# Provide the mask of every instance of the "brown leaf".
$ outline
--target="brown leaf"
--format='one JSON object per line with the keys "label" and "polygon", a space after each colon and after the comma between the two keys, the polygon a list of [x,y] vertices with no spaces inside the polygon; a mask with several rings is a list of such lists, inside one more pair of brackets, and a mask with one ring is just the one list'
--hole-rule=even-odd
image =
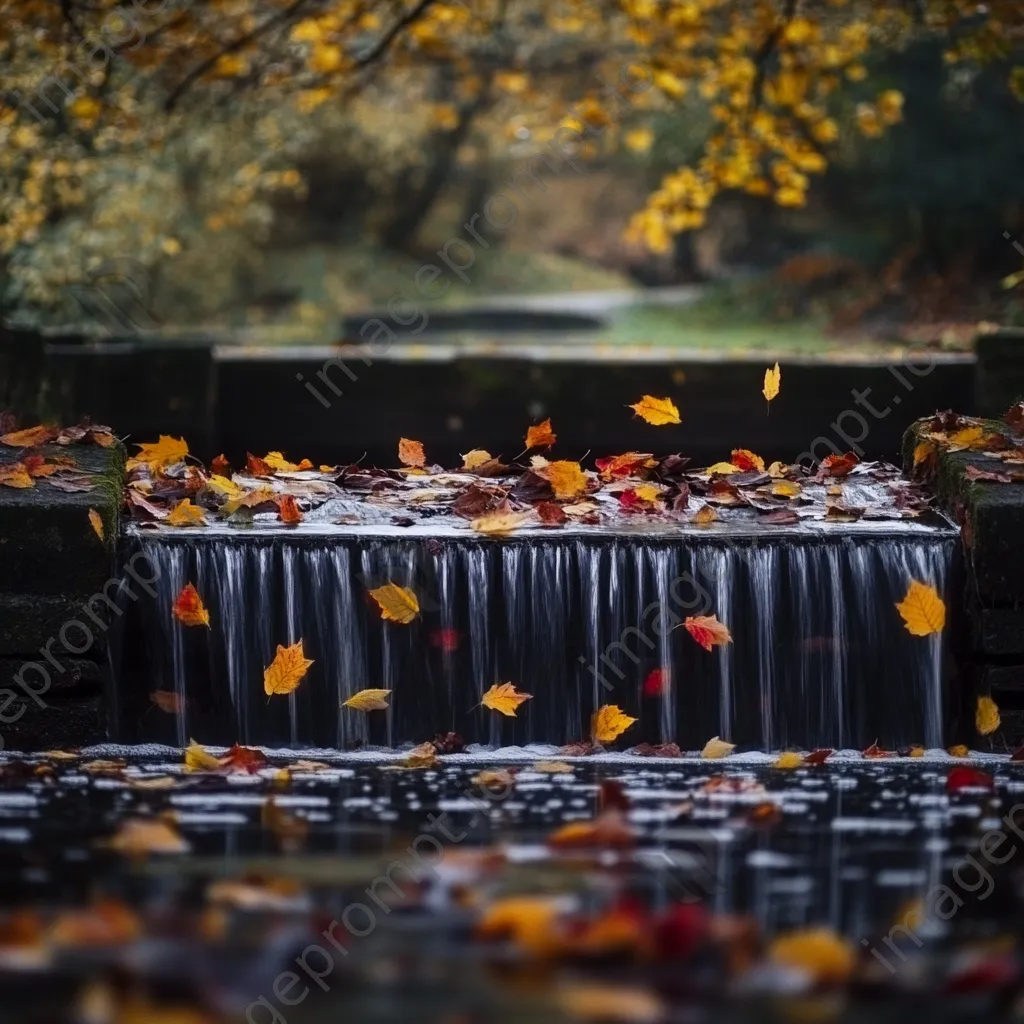
{"label": "brown leaf", "polygon": [[282,522],[288,525],[295,525],[299,523],[303,520],[303,515],[294,496],[290,494],[283,494],[278,500],[279,517]]}
{"label": "brown leaf", "polygon": [[399,461],[404,465],[411,467],[423,467],[426,460],[424,449],[422,443],[418,441],[408,439],[403,437],[399,439],[398,452]]}
{"label": "brown leaf", "polygon": [[150,693],[149,698],[152,703],[163,712],[176,715],[181,713],[185,703],[184,699],[177,693],[172,691],[158,690]]}
{"label": "brown leaf", "polygon": [[232,474],[232,470],[230,464],[222,453],[213,459],[210,466],[212,474],[230,478]]}
{"label": "brown leaf", "polygon": [[248,475],[260,478],[264,478],[272,476],[274,472],[273,467],[263,459],[247,452],[247,458],[246,471]]}
{"label": "brown leaf", "polygon": [[525,447],[527,451],[534,448],[542,448],[549,447],[555,443],[557,436],[552,429],[550,419],[546,419],[541,423],[529,427],[525,439]]}
{"label": "brown leaf", "polygon": [[95,477],[82,473],[68,473],[61,475],[48,477],[46,482],[51,486],[67,493],[88,492],[95,488]]}
{"label": "brown leaf", "polygon": [[0,443],[13,447],[33,447],[48,443],[56,438],[59,433],[59,429],[51,425],[40,425],[35,427],[5,434],[0,437]]}
{"label": "brown leaf", "polygon": [[467,519],[474,519],[489,511],[502,500],[502,496],[486,487],[474,483],[464,490],[452,504],[451,509],[453,513]]}
{"label": "brown leaf", "polygon": [[552,502],[541,502],[534,507],[541,521],[546,526],[558,526],[568,521],[568,517],[560,506]]}

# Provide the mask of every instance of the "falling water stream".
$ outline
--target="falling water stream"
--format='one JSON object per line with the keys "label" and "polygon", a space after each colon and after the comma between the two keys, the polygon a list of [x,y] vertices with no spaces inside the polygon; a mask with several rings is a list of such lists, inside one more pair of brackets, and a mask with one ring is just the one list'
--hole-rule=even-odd
{"label": "falling water stream", "polygon": [[[367,744],[400,745],[454,730],[468,741],[503,746],[588,739],[590,716],[599,705],[615,704],[639,720],[625,739],[697,748],[715,734],[748,748],[943,744],[943,642],[941,636],[915,637],[906,632],[896,609],[912,577],[946,589],[956,544],[955,529],[917,525],[860,532],[836,530],[739,537],[547,534],[496,540],[472,536],[385,536],[267,531],[205,533],[136,531],[127,542],[143,551],[158,575],[156,600],[134,602],[125,618],[118,666],[119,736],[129,741],[232,743],[349,748]],[[277,648],[300,640],[313,666],[294,695],[266,697],[262,677]],[[368,591],[389,581],[413,588],[422,612],[409,626],[383,621]],[[688,615],[714,614],[731,628],[734,643],[707,652],[679,625]],[[186,583],[195,583],[212,616],[210,628],[183,628],[172,619],[172,600]],[[491,685],[510,681],[532,697],[512,719],[478,706]],[[390,689],[391,709],[367,715],[339,705],[364,687]],[[151,701],[154,690],[176,693],[182,711],[169,716]],[[644,681],[659,668],[661,691],[645,692]]]}

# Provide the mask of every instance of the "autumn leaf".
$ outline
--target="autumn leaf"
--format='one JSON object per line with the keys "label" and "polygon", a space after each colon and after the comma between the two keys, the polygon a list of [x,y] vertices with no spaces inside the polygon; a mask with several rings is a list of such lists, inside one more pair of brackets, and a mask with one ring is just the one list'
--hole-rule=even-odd
{"label": "autumn leaf", "polygon": [[742,471],[750,471],[765,472],[765,467],[764,460],[759,456],[747,449],[737,449],[731,451],[731,462]]}
{"label": "autumn leaf", "polygon": [[731,462],[719,462],[707,467],[706,472],[709,477],[718,475],[719,476],[735,474],[742,471],[737,465]]}
{"label": "autumn leaf", "polygon": [[418,441],[407,439],[403,437],[399,439],[398,452],[399,461],[404,465],[412,467],[423,467],[426,460],[424,449],[422,443]]}
{"label": "autumn leaf", "polygon": [[520,896],[516,895],[498,900],[486,909],[477,925],[476,936],[479,940],[492,940],[511,941],[524,952],[534,957],[547,957],[557,952],[561,943],[559,919],[563,912],[563,902],[554,896]]}
{"label": "autumn leaf", "polygon": [[282,522],[288,525],[295,525],[302,521],[303,515],[294,496],[290,494],[284,494],[278,499],[279,517]]}
{"label": "autumn leaf", "polygon": [[805,765],[820,765],[825,763],[831,756],[834,752],[832,748],[816,748],[809,753],[804,759]]}
{"label": "autumn leaf", "polygon": [[129,472],[140,466],[146,465],[152,473],[156,473],[166,467],[182,461],[189,453],[188,444],[182,439],[176,439],[166,435],[160,435],[157,442],[137,445],[140,449],[137,455],[127,461],[126,468]]}
{"label": "autumn leaf", "polygon": [[718,620],[716,615],[709,616],[690,616],[685,619],[683,625],[693,638],[706,650],[710,652],[715,645],[723,645],[733,642],[728,628]]}
{"label": "autumn leaf", "polygon": [[893,752],[880,747],[876,741],[862,751],[862,756],[867,759],[883,759],[893,757]]}
{"label": "autumn leaf", "polygon": [[382,619],[396,622],[402,624],[409,624],[420,614],[420,608],[418,600],[415,594],[411,589],[390,582],[378,588],[369,590],[371,596],[380,608]]}
{"label": "autumn leaf", "polygon": [[209,626],[210,622],[209,612],[204,606],[200,596],[193,584],[188,583],[181,591],[175,600],[172,611],[174,618],[186,626]]}
{"label": "autumn leaf", "polygon": [[646,422],[652,425],[660,425],[677,424],[681,422],[679,411],[670,398],[659,399],[645,394],[638,403],[628,406],[640,417]]}
{"label": "autumn leaf", "polygon": [[903,601],[896,604],[908,632],[916,636],[925,636],[943,631],[945,623],[945,605],[934,587],[912,579],[907,593]]}
{"label": "autumn leaf", "polygon": [[612,742],[635,723],[637,719],[626,715],[617,705],[604,705],[593,714],[591,722],[591,734],[594,742],[604,744]]}
{"label": "autumn leaf", "polygon": [[618,478],[636,475],[642,468],[654,468],[657,464],[651,453],[628,452],[620,455],[595,459],[595,464],[603,480],[608,481]]}
{"label": "autumn leaf", "polygon": [[182,837],[171,823],[163,819],[135,819],[129,818],[122,822],[109,844],[112,849],[127,856],[138,857],[154,854],[182,854],[190,851],[190,844]]}
{"label": "autumn leaf", "polygon": [[[553,996],[561,1012],[569,1019],[585,1022],[632,1022],[636,1024],[649,1024],[668,1019],[666,1003],[656,992],[638,985],[630,986],[590,982],[585,983],[573,982],[558,987]],[[627,135],[627,146],[631,140]]]}
{"label": "autumn leaf", "polygon": [[506,716],[516,717],[516,710],[519,705],[532,698],[531,694],[517,691],[513,683],[509,682],[502,684],[493,684],[489,690],[483,694],[480,704],[484,706],[497,711]]}
{"label": "autumn leaf", "polygon": [[272,476],[274,472],[273,467],[263,459],[253,455],[252,453],[247,453],[247,457],[246,472],[250,475],[259,478],[266,478]]}
{"label": "autumn leaf", "polygon": [[231,465],[222,453],[212,459],[210,466],[211,473],[223,477],[229,477],[231,473]]}
{"label": "autumn leaf", "polygon": [[217,771],[221,768],[219,759],[209,753],[192,738],[184,753],[184,763],[187,771]]}
{"label": "autumn leaf", "polygon": [[0,443],[8,446],[29,448],[45,444],[55,439],[60,431],[54,426],[39,425],[28,429],[7,433],[0,436]]}
{"label": "autumn leaf", "polygon": [[152,703],[160,710],[169,714],[180,714],[184,705],[184,699],[177,693],[172,691],[158,690],[150,693],[149,698]]}
{"label": "autumn leaf", "polygon": [[255,774],[267,766],[269,762],[262,751],[235,743],[218,761],[220,770],[224,772]]}
{"label": "autumn leaf", "polygon": [[990,696],[978,696],[975,717],[976,730],[982,735],[989,735],[999,728],[1001,723],[1001,718],[999,708]]}
{"label": "autumn leaf", "polygon": [[966,449],[979,447],[985,441],[985,433],[982,426],[973,426],[956,431],[948,437],[949,447],[950,452]]}
{"label": "autumn leaf", "polygon": [[264,690],[267,695],[290,694],[295,690],[314,661],[305,658],[301,639],[288,648],[278,644],[273,662],[264,671]]}
{"label": "autumn leaf", "polygon": [[365,712],[377,710],[385,710],[389,707],[387,699],[392,690],[389,689],[364,689],[354,694],[342,703],[342,706]]}
{"label": "autumn leaf", "polygon": [[968,747],[962,744],[949,747],[947,753],[952,757],[961,759],[969,757],[970,753]]}
{"label": "autumn leaf", "polygon": [[437,750],[431,742],[425,742],[413,748],[402,761],[400,767],[409,768],[429,768],[434,767],[441,763],[437,756]]}
{"label": "autumn leaf", "polygon": [[719,520],[719,517],[715,509],[710,504],[704,504],[701,508],[693,517],[691,521],[694,525],[702,526],[709,525]]}
{"label": "autumn leaf", "polygon": [[946,777],[946,790],[950,795],[963,789],[992,790],[994,781],[992,775],[980,769],[967,765],[961,765],[953,768]]}
{"label": "autumn leaf", "polygon": [[659,667],[651,670],[645,679],[643,684],[642,691],[644,695],[650,697],[659,696],[664,692],[667,674],[663,668]]}
{"label": "autumn leaf", "polygon": [[848,452],[842,455],[832,454],[822,459],[818,468],[817,476],[822,479],[826,477],[839,478],[847,476],[860,461],[856,454],[852,452]]}
{"label": "autumn leaf", "polygon": [[587,488],[587,479],[578,462],[568,461],[557,461],[549,464],[546,471],[547,478],[557,499],[570,499],[584,493]]}
{"label": "autumn leaf", "polygon": [[20,489],[34,488],[35,482],[23,463],[17,462],[5,465],[0,465],[0,485]]}
{"label": "autumn leaf", "polygon": [[767,951],[768,959],[781,967],[804,972],[817,984],[837,984],[845,982],[853,971],[856,961],[854,949],[850,942],[826,927],[820,926],[795,931],[777,936],[770,944]]}
{"label": "autumn leaf", "polygon": [[709,740],[701,750],[700,757],[706,759],[719,759],[728,756],[735,749],[735,745],[722,740],[716,736]]}
{"label": "autumn leaf", "polygon": [[282,452],[276,451],[267,453],[263,461],[268,465],[276,472],[283,472],[290,473],[314,469],[313,465],[308,459],[304,459],[298,464],[288,461],[284,456]]}
{"label": "autumn leaf", "polygon": [[244,488],[237,484],[232,480],[222,476],[215,474],[208,478],[205,484],[219,495],[228,500],[235,500],[240,499],[245,496],[246,492]]}
{"label": "autumn leaf", "polygon": [[101,542],[104,540],[104,527],[102,519],[98,512],[94,509],[90,508],[88,511],[88,518],[92,528]]}
{"label": "autumn leaf", "polygon": [[550,417],[539,424],[529,427],[525,439],[525,447],[527,451],[534,448],[543,448],[553,446],[558,436],[553,432]]}
{"label": "autumn leaf", "polygon": [[467,472],[472,471],[481,467],[492,461],[492,456],[486,450],[478,449],[474,449],[462,456],[463,460],[462,470]]}
{"label": "autumn leaf", "polygon": [[936,452],[936,447],[931,441],[922,441],[915,446],[913,453],[913,466],[916,468],[934,456]]}
{"label": "autumn leaf", "polygon": [[174,507],[164,521],[169,525],[180,527],[205,526],[205,516],[204,511],[201,507],[193,505],[190,499],[185,498]]}
{"label": "autumn leaf", "polygon": [[508,533],[527,523],[531,518],[531,514],[527,512],[493,512],[472,520],[470,524],[471,529],[480,533],[496,535]]}
{"label": "autumn leaf", "polygon": [[574,771],[573,766],[565,762],[555,761],[540,761],[535,763],[531,766],[531,770],[540,773],[558,774],[571,773]]}
{"label": "autumn leaf", "polygon": [[781,381],[781,372],[777,361],[773,368],[766,369],[764,379],[762,393],[768,402],[772,401],[779,394]]}
{"label": "autumn leaf", "polygon": [[909,756],[912,758],[923,758],[926,752],[924,747],[920,745],[914,745],[910,747]]}
{"label": "autumn leaf", "polygon": [[797,752],[785,751],[780,753],[773,763],[772,767],[779,769],[793,769],[802,766],[804,762],[804,756]]}

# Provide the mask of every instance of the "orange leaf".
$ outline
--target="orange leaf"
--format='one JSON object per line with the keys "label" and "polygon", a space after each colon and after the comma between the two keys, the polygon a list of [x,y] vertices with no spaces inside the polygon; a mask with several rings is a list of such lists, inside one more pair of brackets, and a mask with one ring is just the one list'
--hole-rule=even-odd
{"label": "orange leaf", "polygon": [[694,516],[692,520],[693,524],[701,526],[708,525],[719,520],[719,516],[715,510],[711,505],[705,504]]}
{"label": "orange leaf", "polygon": [[875,742],[862,752],[862,757],[870,759],[877,759],[888,758],[894,756],[892,751],[886,750],[882,748]]}
{"label": "orange leaf", "polygon": [[102,542],[104,538],[104,528],[102,519],[98,512],[94,509],[90,508],[88,511],[88,517],[93,530]]}
{"label": "orange leaf", "polygon": [[184,705],[184,699],[178,694],[172,691],[159,690],[151,692],[148,699],[162,711],[171,714],[180,714]]}
{"label": "orange leaf", "polygon": [[189,452],[187,443],[182,439],[175,439],[166,435],[160,435],[159,440],[153,443],[138,444],[140,452],[134,457],[128,460],[126,467],[128,471],[144,464],[154,473],[170,465],[180,462],[187,456]]}
{"label": "orange leaf", "polygon": [[497,711],[506,716],[516,717],[516,708],[527,700],[532,699],[532,695],[518,691],[512,682],[501,684],[495,684],[482,696],[481,705]]}
{"label": "orange leaf", "polygon": [[727,627],[718,620],[715,615],[709,616],[691,616],[686,618],[683,625],[693,638],[706,650],[710,652],[715,645],[723,645],[733,642]]}
{"label": "orange leaf", "polygon": [[642,468],[649,468],[656,464],[651,454],[645,453],[628,452],[620,455],[595,459],[595,464],[603,480],[607,481],[617,478],[635,475]]}
{"label": "orange leaf", "polygon": [[860,460],[853,452],[848,452],[844,455],[830,455],[821,460],[817,476],[822,477],[844,477],[850,473]]}
{"label": "orange leaf", "polygon": [[39,425],[35,427],[9,433],[0,436],[0,443],[14,447],[32,447],[44,444],[56,438],[60,431],[54,426]]}
{"label": "orange leaf", "polygon": [[659,399],[645,394],[640,401],[630,406],[636,414],[650,424],[655,425],[679,424],[681,421],[679,411],[670,398]]}
{"label": "orange leaf", "polygon": [[747,449],[738,449],[731,452],[731,463],[744,471],[748,471],[755,470],[759,472],[764,472],[765,468],[764,460],[759,456]]}
{"label": "orange leaf", "polygon": [[209,612],[204,606],[199,594],[193,585],[189,583],[181,590],[174,603],[172,611],[174,618],[186,626],[209,626],[210,620]]}
{"label": "orange leaf", "polygon": [[0,486],[6,486],[21,489],[31,488],[35,486],[35,482],[28,472],[24,464],[20,462],[16,462],[5,465],[0,465]]}
{"label": "orange leaf", "polygon": [[398,455],[400,462],[404,465],[412,467],[420,467],[424,466],[426,459],[424,449],[421,442],[404,438],[400,438],[398,448]]}
{"label": "orange leaf", "polygon": [[121,824],[117,832],[110,842],[111,848],[125,855],[136,857],[152,854],[179,854],[188,852],[191,848],[188,842],[180,835],[172,824],[162,819],[126,819]]}
{"label": "orange leaf", "polygon": [[562,499],[570,499],[585,492],[587,488],[587,479],[578,462],[564,461],[557,461],[549,464],[545,472],[546,476],[554,491],[556,497]]}
{"label": "orange leaf", "polygon": [[541,423],[528,428],[525,443],[526,449],[549,447],[555,443],[557,436],[552,430],[550,417]]}
{"label": "orange leaf", "polygon": [[270,666],[265,669],[264,678],[264,690],[268,695],[289,694],[295,690],[314,661],[304,657],[302,639],[287,648],[281,645],[277,646],[276,654]]}
{"label": "orange leaf", "polygon": [[248,474],[259,478],[263,478],[272,476],[274,471],[272,466],[263,459],[257,457],[250,453],[247,453],[247,463],[246,470]]}
{"label": "orange leaf", "polygon": [[294,496],[290,494],[286,494],[281,496],[278,502],[280,520],[289,525],[295,525],[302,521],[303,515]]}

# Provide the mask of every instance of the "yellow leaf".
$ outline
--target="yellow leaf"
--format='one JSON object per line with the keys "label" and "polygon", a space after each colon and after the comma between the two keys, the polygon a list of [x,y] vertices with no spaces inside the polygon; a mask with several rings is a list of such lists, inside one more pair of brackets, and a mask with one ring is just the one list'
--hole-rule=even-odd
{"label": "yellow leaf", "polygon": [[789,751],[781,752],[773,764],[773,767],[780,769],[791,769],[799,767],[803,764],[804,758],[800,753]]}
{"label": "yellow leaf", "polygon": [[949,444],[957,448],[969,448],[975,446],[984,439],[984,431],[982,427],[977,426],[962,429],[949,436]]}
{"label": "yellow leaf", "polygon": [[390,582],[380,587],[369,590],[370,594],[381,609],[381,618],[403,624],[407,624],[411,622],[419,615],[420,609],[417,597],[411,589]]}
{"label": "yellow leaf", "polygon": [[726,757],[735,749],[735,745],[724,741],[716,736],[709,740],[705,745],[700,754],[701,758],[710,759],[718,759]]}
{"label": "yellow leaf", "polygon": [[708,525],[719,520],[719,516],[715,510],[711,505],[705,504],[694,516],[692,520],[693,524],[701,526]]}
{"label": "yellow leaf", "polygon": [[427,768],[432,767],[440,763],[436,755],[436,748],[429,741],[411,749],[402,763],[402,767],[413,768]]}
{"label": "yellow leaf", "polygon": [[656,1024],[667,1019],[667,1006],[653,990],[638,986],[632,987],[589,982],[564,984],[556,988],[555,999],[562,1012],[571,1019],[586,1022],[605,1022],[611,1024]]}
{"label": "yellow leaf", "polygon": [[627,715],[617,705],[605,705],[598,709],[592,717],[591,728],[592,737],[594,741],[602,744],[612,742],[638,720]]}
{"label": "yellow leaf", "polygon": [[916,467],[929,458],[936,451],[936,447],[932,442],[924,441],[916,445],[913,452],[913,466]]}
{"label": "yellow leaf", "polygon": [[31,488],[35,486],[35,482],[25,466],[21,461],[6,465],[0,465],[0,485],[21,489]]}
{"label": "yellow leaf", "polygon": [[263,460],[276,472],[294,472],[298,471],[300,467],[296,464],[286,460],[281,452],[277,451],[273,451],[268,453]]}
{"label": "yellow leaf", "polygon": [[90,508],[88,511],[88,517],[93,530],[102,542],[104,538],[104,528],[102,519],[98,512],[94,509]]}
{"label": "yellow leaf", "polygon": [[966,745],[960,744],[948,748],[949,755],[955,758],[965,758],[969,757],[969,750]]}
{"label": "yellow leaf", "polygon": [[730,462],[719,462],[708,467],[706,471],[709,476],[718,475],[728,475],[741,472],[739,467]]}
{"label": "yellow leaf", "polygon": [[532,699],[532,695],[518,691],[512,682],[501,684],[495,684],[481,697],[481,705],[497,711],[504,715],[511,717],[516,717],[516,708],[527,700]]}
{"label": "yellow leaf", "polygon": [[913,758],[923,758],[925,754],[925,748],[920,745],[913,745],[910,750],[909,756]]}
{"label": "yellow leaf", "polygon": [[572,765],[564,762],[554,761],[542,761],[536,763],[531,766],[533,771],[543,773],[559,774],[560,773],[571,773],[573,769]]}
{"label": "yellow leaf", "polygon": [[425,454],[423,446],[421,442],[400,437],[398,451],[399,459],[402,464],[412,467],[422,467],[425,463]]}
{"label": "yellow leaf", "polygon": [[527,433],[525,441],[526,450],[538,447],[549,447],[555,443],[557,436],[552,429],[550,419],[546,419],[542,423],[535,425],[529,427]]}
{"label": "yellow leaf", "polygon": [[389,707],[387,699],[392,690],[389,689],[365,689],[356,693],[343,702],[342,706],[365,712],[377,710],[385,710]]}
{"label": "yellow leaf", "polygon": [[989,735],[1001,726],[1001,718],[998,706],[989,696],[979,696],[977,700],[975,722],[977,731],[983,735]]}
{"label": "yellow leaf", "polygon": [[788,466],[778,461],[775,461],[770,464],[767,471],[773,479],[780,479],[785,478]]}
{"label": "yellow leaf", "polygon": [[475,449],[463,455],[463,464],[462,469],[465,471],[471,471],[492,461],[492,456],[486,450],[478,449]]}
{"label": "yellow leaf", "polygon": [[175,439],[166,435],[160,435],[158,442],[137,445],[140,450],[136,456],[128,460],[126,467],[128,471],[143,465],[148,466],[151,471],[155,473],[167,466],[180,462],[188,455],[188,444],[182,439]]}
{"label": "yellow leaf", "polygon": [[907,594],[902,602],[896,604],[908,632],[916,636],[925,636],[943,631],[945,621],[945,605],[934,587],[912,579]]}
{"label": "yellow leaf", "polygon": [[184,760],[186,771],[217,771],[221,767],[218,759],[209,753],[193,739],[185,751]]}
{"label": "yellow leaf", "polygon": [[267,695],[288,694],[294,691],[314,661],[304,657],[302,639],[288,647],[278,645],[275,656],[270,666],[265,669],[264,678],[264,690]]}
{"label": "yellow leaf", "polygon": [[192,504],[190,499],[186,498],[179,502],[172,510],[164,521],[169,525],[181,527],[205,525],[205,515],[203,509]]}
{"label": "yellow leaf", "polygon": [[798,497],[802,492],[802,487],[797,483],[785,480],[777,480],[769,486],[770,492],[774,495],[789,498]]}
{"label": "yellow leaf", "polygon": [[262,504],[275,502],[277,494],[274,490],[268,487],[258,487],[244,493],[239,497],[232,498],[219,508],[224,515],[232,515],[239,507],[254,508]]}
{"label": "yellow leaf", "polygon": [[762,392],[767,401],[773,400],[779,393],[781,381],[781,372],[777,361],[773,368],[766,369],[764,378],[764,382]]}
{"label": "yellow leaf", "polygon": [[679,424],[681,421],[679,411],[670,398],[659,399],[645,394],[640,401],[630,406],[635,412],[639,416],[647,422],[653,425]]}
{"label": "yellow leaf", "polygon": [[768,959],[784,967],[800,970],[810,975],[816,983],[836,983],[845,981],[852,972],[856,960],[853,948],[849,942],[826,927],[812,927],[781,935],[774,939],[768,947]]}
{"label": "yellow leaf", "polygon": [[505,769],[485,769],[471,779],[472,784],[484,787],[500,787],[506,790],[511,789],[515,784],[515,777],[511,772]]}
{"label": "yellow leaf", "polygon": [[636,128],[627,132],[624,137],[624,141],[628,149],[638,153],[646,153],[651,147],[654,141],[654,133],[648,128]]}
{"label": "yellow leaf", "polygon": [[570,499],[584,493],[587,487],[587,479],[578,462],[564,461],[557,461],[549,464],[546,471],[546,476],[554,491],[556,498],[563,499]]}
{"label": "yellow leaf", "polygon": [[634,488],[634,494],[638,499],[652,503],[658,500],[660,493],[659,489],[653,485],[649,484],[643,484]]}
{"label": "yellow leaf", "polygon": [[473,530],[487,534],[502,534],[511,532],[532,518],[529,512],[517,512],[515,513],[490,513],[472,520],[470,525]]}
{"label": "yellow leaf", "polygon": [[563,910],[563,902],[554,896],[514,896],[500,900],[488,907],[477,926],[477,937],[483,939],[510,940],[523,951],[533,956],[547,956],[557,951],[561,941],[558,922]]}
{"label": "yellow leaf", "polygon": [[207,485],[225,498],[230,500],[243,498],[247,492],[242,487],[225,477],[214,474],[207,481]]}

